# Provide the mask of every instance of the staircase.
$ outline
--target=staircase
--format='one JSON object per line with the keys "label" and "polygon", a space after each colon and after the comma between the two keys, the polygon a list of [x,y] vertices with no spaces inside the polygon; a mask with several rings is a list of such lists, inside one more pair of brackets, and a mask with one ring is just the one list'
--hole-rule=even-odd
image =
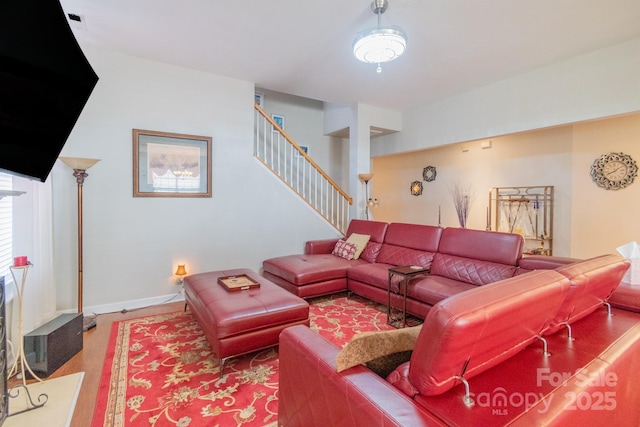
{"label": "staircase", "polygon": [[301,198],[314,210],[341,233],[345,233],[348,225],[349,205],[353,204],[353,199],[347,194],[297,145],[259,105],[255,103],[255,133],[254,156],[277,177]]}

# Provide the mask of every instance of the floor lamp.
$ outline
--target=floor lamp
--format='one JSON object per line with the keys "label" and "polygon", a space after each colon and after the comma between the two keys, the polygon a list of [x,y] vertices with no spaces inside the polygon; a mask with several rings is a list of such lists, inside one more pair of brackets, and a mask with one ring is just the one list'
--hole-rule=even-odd
{"label": "floor lamp", "polygon": [[372,179],[373,175],[372,173],[365,173],[367,174],[362,173],[364,174],[359,174],[359,179],[363,182],[365,183],[365,210],[366,218],[368,221],[369,217],[369,205],[368,186],[368,182]]}
{"label": "floor lamp", "polygon": [[[64,157],[60,157],[60,160],[73,170],[73,175],[76,179],[77,185],[78,200],[77,204],[78,214],[78,301],[78,313],[83,313],[83,210],[82,193],[84,181],[89,175],[85,171],[101,160],[95,159]],[[83,331],[86,331],[96,326],[96,321],[95,317],[83,317]]]}

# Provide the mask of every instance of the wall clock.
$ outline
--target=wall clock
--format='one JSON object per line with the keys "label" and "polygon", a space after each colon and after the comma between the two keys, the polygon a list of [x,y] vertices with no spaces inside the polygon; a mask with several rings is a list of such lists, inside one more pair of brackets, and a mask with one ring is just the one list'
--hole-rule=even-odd
{"label": "wall clock", "polygon": [[630,156],[621,152],[615,153],[604,154],[595,160],[591,168],[591,177],[596,184],[608,190],[616,190],[624,188],[633,183],[634,179],[637,175],[638,169],[635,161]]}
{"label": "wall clock", "polygon": [[421,181],[415,181],[411,183],[411,187],[410,187],[412,195],[417,196],[421,195],[423,190],[423,185]]}
{"label": "wall clock", "polygon": [[436,171],[436,167],[432,166],[428,166],[423,169],[423,180],[429,182],[434,181],[436,178],[437,173]]}

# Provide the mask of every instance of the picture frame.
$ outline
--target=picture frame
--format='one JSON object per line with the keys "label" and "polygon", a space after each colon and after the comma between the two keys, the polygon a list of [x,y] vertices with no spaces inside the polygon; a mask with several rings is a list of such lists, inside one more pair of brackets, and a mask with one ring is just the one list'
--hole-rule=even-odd
{"label": "picture frame", "polygon": [[[307,146],[300,145],[300,147],[308,156],[309,152],[309,147]],[[303,158],[301,157],[303,157],[299,151],[295,150],[295,157]]]}
{"label": "picture frame", "polygon": [[[284,127],[284,123],[285,117],[281,115],[273,114],[272,113],[271,117],[274,122],[283,130],[285,129]],[[275,127],[274,126],[273,131],[276,131]]]}
{"label": "picture frame", "polygon": [[255,96],[254,103],[259,104],[257,105],[263,108],[264,104],[264,94],[260,92],[255,92]]}
{"label": "picture frame", "polygon": [[212,165],[212,137],[145,130],[133,129],[133,197],[212,197],[211,183]]}

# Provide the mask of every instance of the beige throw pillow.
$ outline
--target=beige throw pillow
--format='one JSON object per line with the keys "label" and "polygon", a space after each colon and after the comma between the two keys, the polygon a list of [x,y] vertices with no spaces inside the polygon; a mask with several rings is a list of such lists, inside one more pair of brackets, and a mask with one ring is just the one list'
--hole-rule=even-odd
{"label": "beige throw pillow", "polygon": [[347,243],[352,243],[356,245],[356,251],[354,255],[353,259],[358,259],[365,248],[370,239],[370,235],[366,235],[354,233],[352,233],[347,240]]}
{"label": "beige throw pillow", "polygon": [[412,350],[414,346],[422,326],[422,325],[412,327],[387,331],[382,331],[366,332],[357,334],[341,349],[336,358],[337,371],[340,372],[351,367],[368,362],[386,355]]}

